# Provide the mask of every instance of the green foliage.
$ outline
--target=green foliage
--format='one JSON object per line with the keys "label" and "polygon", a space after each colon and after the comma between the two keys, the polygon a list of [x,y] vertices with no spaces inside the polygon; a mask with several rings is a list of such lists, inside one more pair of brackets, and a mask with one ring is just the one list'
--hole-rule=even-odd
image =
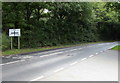
{"label": "green foliage", "polygon": [[120,45],[116,45],[118,46],[113,47],[112,50],[120,50]]}
{"label": "green foliage", "polygon": [[96,2],[98,3],[94,3],[94,12],[96,16],[96,20],[94,21],[100,22],[104,22],[102,21],[107,22],[118,22],[118,15],[116,11],[114,10],[109,10],[108,12],[108,7],[105,6],[108,4],[110,4],[110,2],[104,3]]}
{"label": "green foliage", "polygon": [[[102,3],[76,2],[29,2],[24,2],[26,3],[20,2],[3,2],[2,9],[3,7],[3,18],[2,16],[3,23],[3,27],[2,29],[7,35],[10,28],[20,28],[22,33],[21,40],[21,48],[31,48],[47,46],[55,46],[63,44],[67,44],[83,42],[91,42],[101,40],[103,35],[107,35],[102,39],[106,39],[107,37],[107,40],[113,39],[117,39],[115,36],[119,34],[119,28],[117,28],[118,22],[118,14],[116,10],[115,9],[108,11],[106,9],[107,7],[112,8],[108,6],[105,5],[109,3]],[[14,38],[14,46],[17,46],[17,38]],[[113,37],[115,37],[116,38],[111,38],[111,35],[113,35],[113,31],[116,30],[117,30],[117,34],[116,32]],[[110,23],[114,24],[113,25],[112,28],[108,28],[110,27]],[[106,23],[101,23],[101,22],[105,22]],[[112,30],[110,33],[109,30]]]}
{"label": "green foliage", "polygon": [[119,16],[119,12],[118,14],[119,9],[117,9],[118,7],[118,3],[114,3],[113,1],[113,3],[109,2],[105,3],[94,3],[94,12],[96,16],[95,22],[96,20],[97,24],[97,31],[99,35],[99,38],[102,40],[120,40],[120,35],[119,37],[120,31],[120,27]]}
{"label": "green foliage", "polygon": [[105,6],[108,12],[109,11],[116,11],[118,17],[119,23],[120,21],[120,4],[116,2],[110,3],[112,2],[110,2],[105,5]]}
{"label": "green foliage", "polygon": [[5,50],[10,48],[10,40],[7,36],[7,35],[3,33],[2,36],[2,49]]}
{"label": "green foliage", "polygon": [[[120,23],[116,23],[106,22],[102,22],[98,24],[100,25],[99,28],[99,33],[101,34],[100,37],[102,40],[119,40],[120,38],[120,34],[119,36],[120,32]],[[105,28],[108,27],[110,28]]]}

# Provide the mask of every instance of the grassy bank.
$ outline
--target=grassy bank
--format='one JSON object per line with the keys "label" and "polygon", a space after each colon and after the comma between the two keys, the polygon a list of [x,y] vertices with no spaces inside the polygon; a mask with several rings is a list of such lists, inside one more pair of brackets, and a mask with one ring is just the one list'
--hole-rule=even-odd
{"label": "grassy bank", "polygon": [[80,46],[88,44],[102,43],[104,42],[89,42],[91,43],[87,43],[75,44],[65,45],[53,46],[47,47],[33,48],[19,49],[14,49],[10,50],[2,51],[2,55],[4,56],[9,55],[21,54],[25,53],[34,52],[47,50],[60,48],[71,47],[76,46]]}
{"label": "grassy bank", "polygon": [[112,50],[120,50],[120,45],[113,47]]}
{"label": "grassy bank", "polygon": [[[37,51],[44,51],[44,50],[57,49],[58,48],[72,47],[72,46],[81,46],[81,45],[85,45],[85,44],[93,44],[97,42],[92,42],[92,43],[71,44],[71,45],[59,45],[59,46],[51,46],[51,47],[41,47],[41,48],[12,49],[12,50],[7,50],[2,52],[2,54],[4,57],[5,55],[23,54],[23,53],[28,53],[28,52],[37,52]],[[97,43],[98,43],[98,42]]]}

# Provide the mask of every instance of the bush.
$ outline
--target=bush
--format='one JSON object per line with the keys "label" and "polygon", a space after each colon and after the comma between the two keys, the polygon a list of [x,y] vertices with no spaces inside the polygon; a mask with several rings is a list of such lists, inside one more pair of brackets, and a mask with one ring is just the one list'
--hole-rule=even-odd
{"label": "bush", "polygon": [[10,40],[7,35],[3,33],[2,36],[2,50],[6,50],[10,48]]}

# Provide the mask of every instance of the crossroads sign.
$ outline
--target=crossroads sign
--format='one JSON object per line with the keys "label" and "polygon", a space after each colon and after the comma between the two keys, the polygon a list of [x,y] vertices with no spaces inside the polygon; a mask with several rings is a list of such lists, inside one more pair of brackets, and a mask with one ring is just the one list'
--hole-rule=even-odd
{"label": "crossroads sign", "polygon": [[18,36],[16,37],[21,36],[20,29],[9,29],[9,36],[11,37],[16,36]]}

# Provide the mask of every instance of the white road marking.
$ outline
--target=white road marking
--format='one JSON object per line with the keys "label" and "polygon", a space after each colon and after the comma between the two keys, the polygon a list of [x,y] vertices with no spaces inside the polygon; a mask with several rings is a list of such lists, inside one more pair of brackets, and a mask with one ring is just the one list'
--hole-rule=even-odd
{"label": "white road marking", "polygon": [[56,53],[48,54],[40,56],[41,57],[49,56],[52,55],[56,55],[64,52],[58,52]]}
{"label": "white road marking", "polygon": [[[64,52],[56,52],[58,53],[47,54],[50,55],[54,55],[59,54]],[[46,54],[46,56],[47,56],[47,55]]]}
{"label": "white road marking", "polygon": [[[10,62],[8,63],[0,64],[1,65],[12,64],[13,63],[25,61],[26,60],[19,60],[17,61]],[[64,52],[56,52],[58,53],[47,54],[39,57],[49,56],[50,55],[54,55],[59,54]],[[69,50],[72,51],[79,50],[77,49],[71,49],[73,50]],[[103,52],[107,50],[106,48],[105,50],[99,52]],[[86,48],[84,47],[82,48],[78,48],[81,49]],[[81,59],[84,60],[88,58],[86,58]],[[32,58],[30,57],[24,57],[27,58]],[[66,52],[70,52],[68,51],[63,51]],[[88,47],[92,47],[94,46],[90,46]],[[8,56],[8,57],[12,57],[10,56],[12,55]],[[16,58],[18,57],[14,57],[12,58]],[[114,47],[113,45],[111,48]],[[45,52],[48,53],[50,52]],[[93,56],[88,56],[91,57]],[[38,54],[40,54],[39,52]],[[96,54],[98,54],[97,52]],[[102,44],[101,43],[101,45],[102,45]],[[35,53],[35,55],[36,55],[36,54]]]}
{"label": "white road marking", "polygon": [[99,53],[94,53],[97,54]]}
{"label": "white road marking", "polygon": [[113,46],[108,49],[110,49],[116,46]]}
{"label": "white road marking", "polygon": [[41,76],[32,80],[30,81],[36,81],[40,79],[44,78],[44,76]]}
{"label": "white road marking", "polygon": [[8,56],[4,57],[6,58],[10,58],[12,56],[10,55]]}
{"label": "white road marking", "polygon": [[64,69],[63,67],[61,68],[60,68],[54,71],[54,72],[58,72]]}
{"label": "white road marking", "polygon": [[99,51],[102,52],[104,51]]}
{"label": "white road marking", "polygon": [[[26,60],[19,60],[17,61],[10,62],[8,63],[0,64],[1,65],[13,64],[13,63],[25,61]],[[41,56],[39,57],[45,57],[46,56],[59,54],[64,52],[56,52],[58,53],[54,53]],[[28,57],[23,57],[26,58],[30,58],[34,56],[26,56]],[[10,54],[10,56],[8,58],[12,56]],[[18,58],[17,56],[16,58]],[[14,58],[15,58],[15,57],[14,56]]]}
{"label": "white road marking", "polygon": [[105,45],[103,44],[98,44],[101,45]]}
{"label": "white road marking", "polygon": [[33,58],[33,56],[24,56],[26,57],[21,57],[25,59],[28,58]]}
{"label": "white road marking", "polygon": [[93,57],[95,55],[91,55],[88,57]]}
{"label": "white road marking", "polygon": [[111,48],[115,47],[116,46],[112,46]]}
{"label": "white road marking", "polygon": [[19,58],[17,57],[11,57],[14,59]]}
{"label": "white road marking", "polygon": [[74,65],[78,63],[77,61],[74,62],[69,65]]}
{"label": "white road marking", "polygon": [[1,64],[2,65],[6,65],[15,63],[20,62],[26,61],[24,60],[17,60],[19,61],[15,61],[7,63]]}
{"label": "white road marking", "polygon": [[61,50],[57,50],[45,52],[33,54],[31,55],[37,55],[41,54],[45,55],[45,53],[49,53],[59,51],[64,51],[66,49],[59,49]]}
{"label": "white road marking", "polygon": [[82,48],[79,48],[80,51]]}
{"label": "white road marking", "polygon": [[1,64],[0,64],[1,67],[3,65]]}
{"label": "white road marking", "polygon": [[109,44],[111,43],[107,43],[105,44]]}
{"label": "white road marking", "polygon": [[34,56],[20,56],[22,57],[18,56],[20,57],[12,57],[13,59],[17,58],[18,59],[29,59],[33,57]]}
{"label": "white road marking", "polygon": [[69,51],[74,51],[78,49],[73,49]]}
{"label": "white road marking", "polygon": [[41,56],[39,57],[43,57],[45,56]]}
{"label": "white road marking", "polygon": [[82,59],[80,60],[82,61],[87,59],[88,58],[84,58]]}

